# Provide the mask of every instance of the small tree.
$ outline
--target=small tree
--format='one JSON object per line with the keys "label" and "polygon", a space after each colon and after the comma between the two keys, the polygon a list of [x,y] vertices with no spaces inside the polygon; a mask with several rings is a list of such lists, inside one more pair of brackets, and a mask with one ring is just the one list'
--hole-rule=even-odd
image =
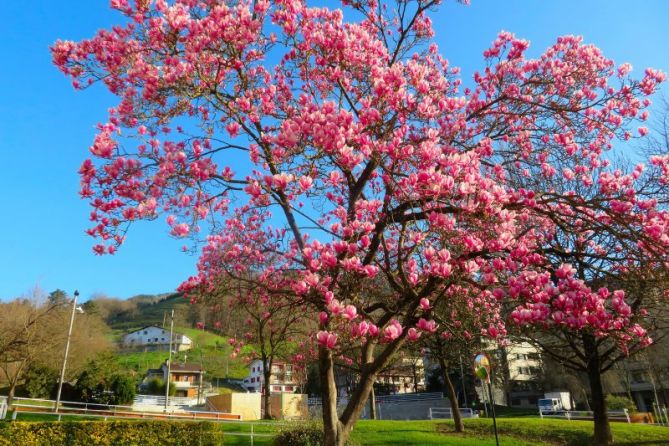
{"label": "small tree", "polygon": [[52,366],[40,364],[31,364],[24,373],[24,383],[25,389],[29,396],[33,398],[42,398],[46,399],[50,397],[54,388],[58,382],[59,376],[58,370]]}
{"label": "small tree", "polygon": [[[233,348],[232,356],[236,357],[246,343],[251,345],[257,358],[262,361],[264,382],[262,387],[263,413],[266,419],[272,418],[270,401],[271,389],[271,379],[274,364],[279,360],[290,360],[299,342],[306,332],[304,313],[301,309],[303,303],[291,296],[287,290],[291,283],[282,282],[281,275],[271,279],[259,280],[255,276],[259,274],[271,276],[271,269],[261,273],[259,271],[261,265],[254,264],[252,260],[245,262],[238,257],[233,264],[224,257],[216,260],[220,262],[216,269],[220,272],[215,281],[208,282],[206,287],[199,285],[194,288],[190,286],[182,286],[180,290],[188,292],[192,299],[202,303],[227,306],[230,312],[239,312],[246,320],[241,334],[228,340]],[[220,321],[214,321],[214,328],[223,326]],[[216,291],[211,291],[213,285]]]}

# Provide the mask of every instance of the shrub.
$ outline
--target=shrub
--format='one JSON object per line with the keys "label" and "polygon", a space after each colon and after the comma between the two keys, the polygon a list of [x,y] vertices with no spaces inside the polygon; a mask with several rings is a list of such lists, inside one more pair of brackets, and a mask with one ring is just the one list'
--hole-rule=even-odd
{"label": "shrub", "polygon": [[321,446],[323,442],[323,431],[322,427],[314,423],[310,423],[308,424],[302,424],[283,429],[277,434],[274,440],[274,446]]}
{"label": "shrub", "polygon": [[209,446],[222,445],[222,434],[216,430],[214,423],[175,422],[171,421],[105,421],[33,422],[24,422],[17,421],[9,423],[0,423],[0,446],[142,446],[146,445],[187,446],[194,445]]}
{"label": "shrub", "polygon": [[[157,378],[152,378],[148,383],[146,387],[146,391],[149,395],[153,395],[164,396],[165,394],[165,383],[163,379]],[[174,382],[170,382],[169,392],[169,396],[176,396],[176,385]]]}
{"label": "shrub", "polygon": [[[315,422],[308,422],[294,425],[283,429],[275,436],[273,446],[321,446],[323,443],[323,425]],[[354,446],[354,443],[350,440],[346,442],[348,446]]]}
{"label": "shrub", "polygon": [[621,410],[626,409],[630,412],[636,412],[637,410],[636,404],[629,398],[625,396],[620,396],[608,395],[606,398],[607,405],[609,410]]}

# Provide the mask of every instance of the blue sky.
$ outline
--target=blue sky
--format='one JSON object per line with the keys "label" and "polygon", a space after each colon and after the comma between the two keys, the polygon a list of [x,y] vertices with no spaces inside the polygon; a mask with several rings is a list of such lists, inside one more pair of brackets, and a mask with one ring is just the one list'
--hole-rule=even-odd
{"label": "blue sky", "polygon": [[[4,56],[0,76],[0,153],[3,167],[0,179],[0,300],[22,295],[37,284],[47,292],[59,287],[71,293],[76,287],[85,299],[96,293],[119,297],[172,291],[184,279],[194,273],[196,259],[179,251],[183,243],[168,236],[163,220],[141,223],[132,228],[127,242],[115,256],[95,257],[90,249],[94,241],[83,233],[88,224],[89,204],[79,199],[77,170],[93,138],[95,124],[106,119],[106,109],[116,101],[101,88],[76,93],[64,77],[51,65],[48,47],[58,38],[76,40],[90,36],[98,29],[116,23],[120,18],[104,0],[70,0],[63,2],[34,0],[26,4],[19,2],[3,2],[5,22],[0,30]],[[665,0],[626,1],[518,0],[473,0],[468,8],[449,0],[432,16],[442,53],[456,66],[462,67],[465,82],[469,83],[473,71],[482,67],[482,53],[500,30],[507,30],[533,42],[530,54],[535,55],[553,42],[558,35],[577,34],[602,48],[605,55],[619,63],[630,62],[640,74],[647,65],[669,71],[669,27],[666,22],[669,15],[669,3]]]}

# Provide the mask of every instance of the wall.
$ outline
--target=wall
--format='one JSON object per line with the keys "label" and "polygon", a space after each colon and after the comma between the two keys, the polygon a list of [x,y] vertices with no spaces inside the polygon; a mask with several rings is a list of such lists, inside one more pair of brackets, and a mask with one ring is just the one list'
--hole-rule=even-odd
{"label": "wall", "polygon": [[262,418],[261,413],[261,394],[257,393],[231,393],[207,397],[207,406],[210,410],[242,415],[242,420],[258,420]]}
{"label": "wall", "polygon": [[307,402],[308,398],[306,394],[278,393],[270,395],[270,404],[272,416],[277,419],[307,419],[309,414]]}

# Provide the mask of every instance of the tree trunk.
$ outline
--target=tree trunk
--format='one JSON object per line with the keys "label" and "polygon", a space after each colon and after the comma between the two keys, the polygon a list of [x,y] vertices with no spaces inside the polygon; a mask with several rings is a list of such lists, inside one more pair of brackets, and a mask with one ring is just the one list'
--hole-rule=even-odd
{"label": "tree trunk", "polygon": [[447,392],[451,407],[451,410],[453,418],[455,431],[460,433],[464,431],[464,427],[461,415],[459,411],[459,405],[456,393],[452,382],[448,373],[448,368],[444,358],[439,358],[439,363],[442,375]]}
{"label": "tree trunk", "polygon": [[375,391],[372,385],[372,388],[370,392],[369,403],[369,408],[370,414],[369,418],[372,420],[376,420],[377,418],[377,412],[375,395]]}
{"label": "tree trunk", "polygon": [[271,380],[271,365],[268,365],[268,367],[265,367],[263,371],[264,381],[265,381],[264,386],[262,398],[263,400],[263,412],[264,410],[263,419],[272,419],[270,399],[271,391],[270,378]]}
{"label": "tree trunk", "polygon": [[16,381],[12,381],[9,388],[8,395],[7,404],[9,408],[12,408],[14,400],[16,387]]}
{"label": "tree trunk", "polygon": [[270,403],[270,385],[269,381],[272,374],[265,372],[263,374],[265,378],[265,387],[262,394],[263,414],[263,419],[268,420],[272,420],[272,411]]}
{"label": "tree trunk", "polygon": [[339,446],[344,444],[345,440],[341,442],[341,425],[338,418],[337,409],[337,393],[336,384],[334,376],[334,363],[331,352],[323,347],[319,347],[319,369],[321,385],[322,403],[322,411],[324,434],[324,446]]}
{"label": "tree trunk", "polygon": [[587,371],[591,392],[594,423],[594,445],[601,446],[612,445],[612,435],[608,418],[606,403],[601,379],[600,366],[600,359],[595,338],[589,334],[583,334],[583,341],[584,351],[587,358]]}

